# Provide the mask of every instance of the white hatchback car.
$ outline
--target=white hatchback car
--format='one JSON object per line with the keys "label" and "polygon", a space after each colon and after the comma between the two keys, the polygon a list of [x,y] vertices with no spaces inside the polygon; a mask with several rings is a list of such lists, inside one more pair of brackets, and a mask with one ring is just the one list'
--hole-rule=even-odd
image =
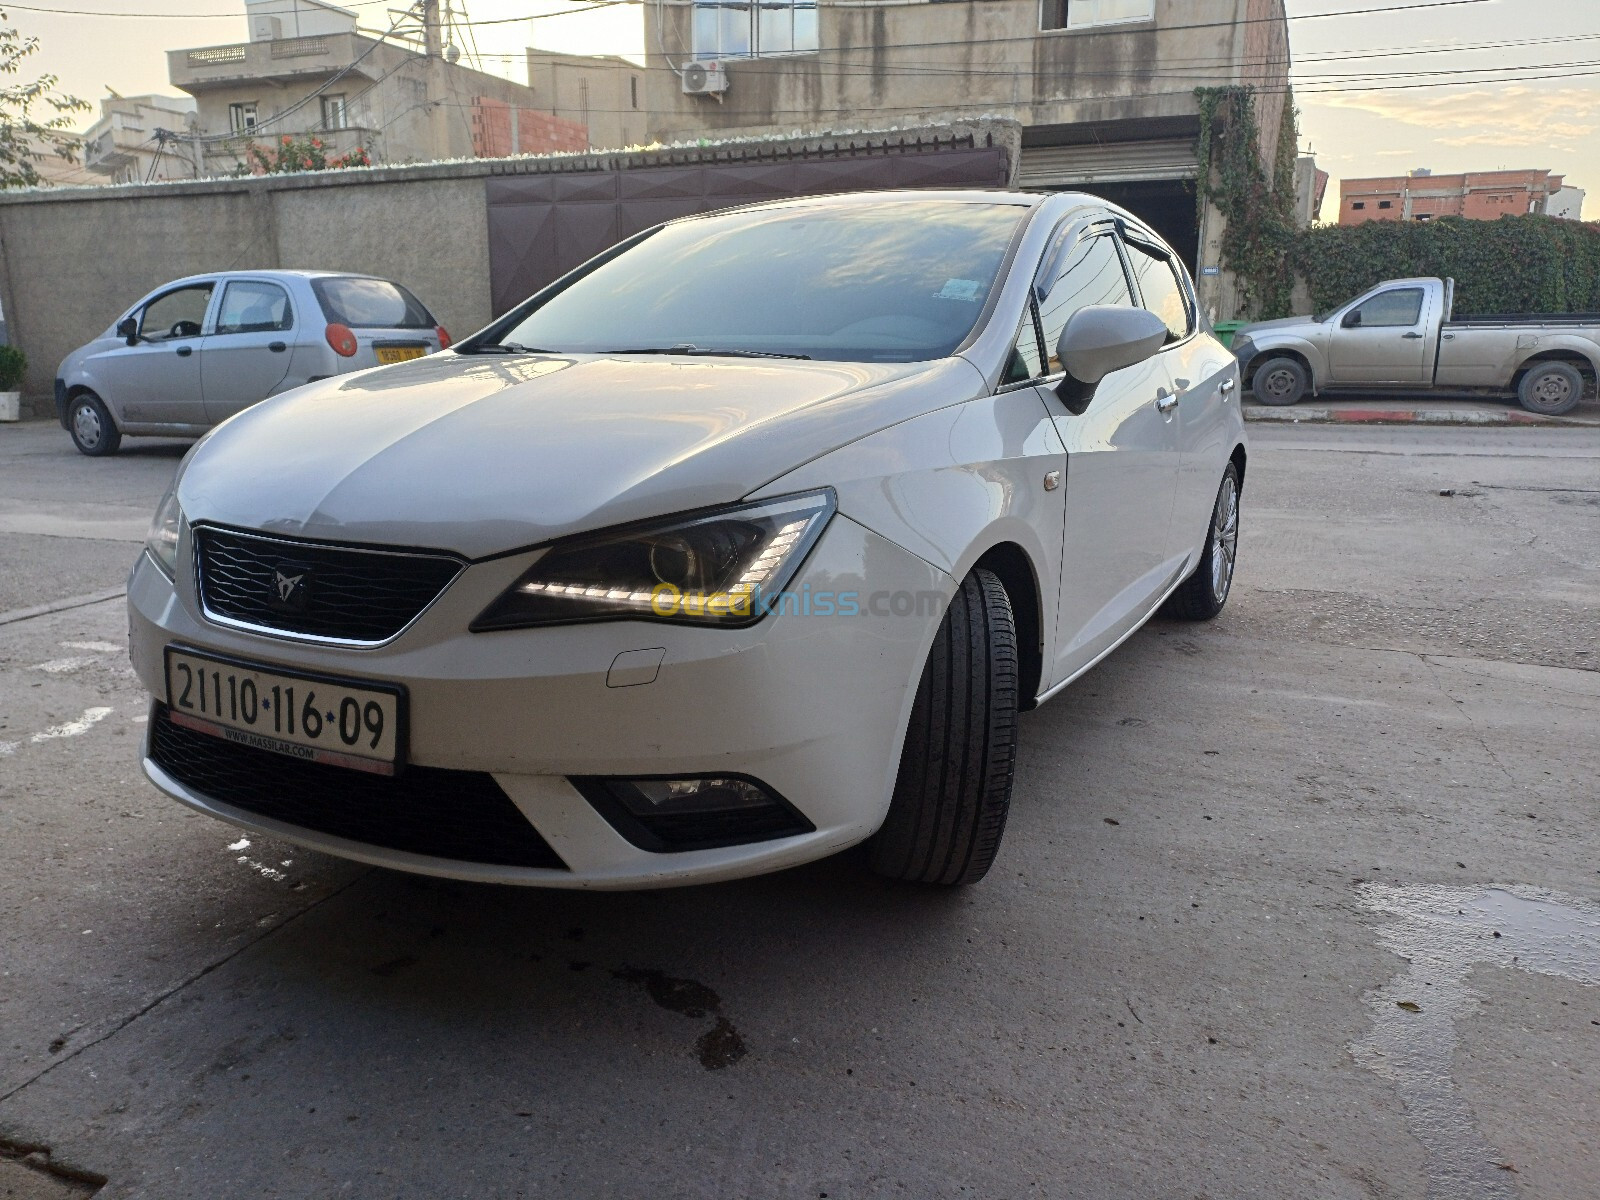
{"label": "white hatchback car", "polygon": [[1018,715],[1079,678],[1161,607],[1192,620],[1217,615],[1232,583],[1245,457],[1236,361],[1198,317],[1189,279],[1170,249],[1133,216],[1086,195],[903,191],[787,201],[676,221],[643,233],[575,271],[446,354],[317,383],[242,412],[196,445],[160,509],[129,587],[132,662],[154,698],[143,767],[170,796],[234,824],[370,863],[452,877],[562,887],[645,887],[726,879],[792,866],[870,839],[874,868],[898,879],[957,885],[981,879],[997,853],[1011,795]]}

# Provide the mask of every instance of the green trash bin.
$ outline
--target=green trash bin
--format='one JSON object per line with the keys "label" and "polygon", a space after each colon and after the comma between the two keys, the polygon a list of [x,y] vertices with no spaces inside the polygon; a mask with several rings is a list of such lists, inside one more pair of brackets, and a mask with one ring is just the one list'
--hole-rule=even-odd
{"label": "green trash bin", "polygon": [[1217,322],[1214,326],[1215,333],[1224,344],[1231,349],[1234,335],[1249,322],[1240,321]]}

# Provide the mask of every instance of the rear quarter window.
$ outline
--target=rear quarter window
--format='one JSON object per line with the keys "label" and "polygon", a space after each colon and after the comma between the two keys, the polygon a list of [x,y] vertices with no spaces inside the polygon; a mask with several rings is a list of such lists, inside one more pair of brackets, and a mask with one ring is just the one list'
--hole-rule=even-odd
{"label": "rear quarter window", "polygon": [[328,321],[354,328],[382,328],[431,329],[436,323],[429,311],[406,289],[387,280],[353,277],[326,277],[312,280],[312,287]]}

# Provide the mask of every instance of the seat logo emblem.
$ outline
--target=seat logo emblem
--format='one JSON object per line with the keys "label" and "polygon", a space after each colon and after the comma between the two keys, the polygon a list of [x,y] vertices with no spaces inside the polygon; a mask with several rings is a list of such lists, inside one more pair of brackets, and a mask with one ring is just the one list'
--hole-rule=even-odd
{"label": "seat logo emblem", "polygon": [[303,613],[309,604],[312,575],[310,569],[299,564],[284,563],[274,569],[271,581],[271,588],[267,598],[269,607],[286,613]]}

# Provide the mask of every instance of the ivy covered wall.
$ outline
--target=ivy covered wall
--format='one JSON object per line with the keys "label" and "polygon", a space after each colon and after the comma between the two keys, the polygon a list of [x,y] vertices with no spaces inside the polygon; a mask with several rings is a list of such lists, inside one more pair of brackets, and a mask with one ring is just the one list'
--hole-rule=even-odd
{"label": "ivy covered wall", "polygon": [[1421,276],[1453,277],[1457,280],[1456,311],[1459,315],[1530,312],[1600,312],[1600,226],[1536,215],[1504,216],[1492,222],[1449,217],[1426,222],[1369,222],[1359,226],[1323,226],[1301,231],[1293,238],[1292,267],[1305,281],[1317,313],[1335,308],[1385,279]]}

